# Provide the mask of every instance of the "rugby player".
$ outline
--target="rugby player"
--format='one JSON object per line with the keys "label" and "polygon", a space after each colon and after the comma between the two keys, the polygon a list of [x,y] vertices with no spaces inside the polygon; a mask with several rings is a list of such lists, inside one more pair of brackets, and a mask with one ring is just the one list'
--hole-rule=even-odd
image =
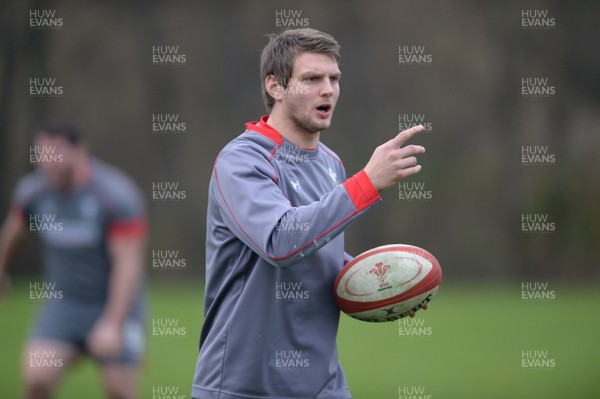
{"label": "rugby player", "polygon": [[0,295],[6,291],[6,270],[10,255],[16,247],[19,238],[27,233],[38,235],[42,242],[45,282],[30,285],[31,296],[45,299],[31,328],[24,351],[22,370],[27,399],[44,399],[52,396],[65,372],[84,354],[96,361],[100,369],[107,395],[111,398],[136,398],[136,378],[144,347],[143,255],[145,246],[147,226],[143,199],[134,183],[122,172],[91,156],[79,129],[67,123],[55,122],[42,127],[36,136],[33,154],[37,169],[20,180],[14,192],[11,208],[0,231]]}
{"label": "rugby player", "polygon": [[419,126],[404,131],[377,148],[363,170],[348,179],[340,158],[320,140],[321,132],[329,128],[340,92],[340,48],[333,36],[308,28],[286,31],[272,37],[262,52],[261,63],[262,91],[268,113],[257,122],[247,123],[245,131],[226,145],[217,156],[210,183],[207,215],[205,317],[200,337],[200,345],[191,396],[198,399],[287,398],[351,398],[336,348],[339,312],[333,297],[333,283],[338,273],[351,258],[344,250],[344,230],[357,218],[381,201],[379,192],[420,171],[415,155],[425,152],[422,146],[404,144],[424,128]]}

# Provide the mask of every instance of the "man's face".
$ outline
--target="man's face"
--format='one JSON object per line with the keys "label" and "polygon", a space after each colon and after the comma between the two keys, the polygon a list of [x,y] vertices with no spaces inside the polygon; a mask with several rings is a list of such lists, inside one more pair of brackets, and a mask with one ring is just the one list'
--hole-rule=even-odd
{"label": "man's face", "polygon": [[334,57],[327,54],[306,52],[298,54],[294,58],[292,76],[285,89],[281,105],[285,114],[299,130],[312,134],[325,130],[329,127],[334,109],[340,92],[339,82],[341,73]]}
{"label": "man's face", "polygon": [[76,168],[79,162],[83,149],[79,146],[75,146],[69,143],[65,138],[50,136],[41,132],[37,137],[34,144],[37,148],[38,152],[49,155],[45,156],[39,156],[37,164],[38,168],[46,175],[51,185],[57,188],[62,189],[68,188],[72,183]]}

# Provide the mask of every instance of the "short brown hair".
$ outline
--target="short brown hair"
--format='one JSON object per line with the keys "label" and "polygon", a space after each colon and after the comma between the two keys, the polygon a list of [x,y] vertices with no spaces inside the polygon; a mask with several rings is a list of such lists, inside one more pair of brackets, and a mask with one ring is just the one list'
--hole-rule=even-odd
{"label": "short brown hair", "polygon": [[45,122],[38,130],[40,134],[51,137],[57,137],[65,139],[72,146],[78,146],[84,143],[85,139],[79,127],[75,124],[66,120],[55,119]]}
{"label": "short brown hair", "polygon": [[270,113],[275,101],[268,93],[265,87],[264,82],[268,75],[272,75],[286,87],[291,77],[294,57],[298,54],[304,52],[309,52],[329,54],[333,56],[338,63],[340,56],[340,47],[336,40],[331,36],[323,32],[310,28],[301,28],[303,29],[286,30],[279,34],[269,35],[270,40],[263,50],[261,57],[261,66],[260,73],[262,89],[262,93],[267,109]]}

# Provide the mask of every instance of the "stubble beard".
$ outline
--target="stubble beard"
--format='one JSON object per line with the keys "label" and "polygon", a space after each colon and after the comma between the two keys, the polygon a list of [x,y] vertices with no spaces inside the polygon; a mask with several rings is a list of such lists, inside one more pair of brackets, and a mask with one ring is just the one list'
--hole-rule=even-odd
{"label": "stubble beard", "polygon": [[324,127],[319,126],[311,120],[311,118],[309,115],[299,116],[292,111],[290,114],[290,119],[295,128],[299,131],[312,136],[321,132],[322,131],[326,130],[328,126]]}

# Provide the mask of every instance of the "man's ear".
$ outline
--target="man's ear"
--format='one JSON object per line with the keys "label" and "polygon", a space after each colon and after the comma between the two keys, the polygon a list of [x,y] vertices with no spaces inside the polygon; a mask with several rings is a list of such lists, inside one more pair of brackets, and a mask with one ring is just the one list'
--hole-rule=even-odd
{"label": "man's ear", "polygon": [[280,101],[283,97],[284,89],[281,84],[274,75],[268,75],[265,79],[265,88],[268,94],[276,101]]}

